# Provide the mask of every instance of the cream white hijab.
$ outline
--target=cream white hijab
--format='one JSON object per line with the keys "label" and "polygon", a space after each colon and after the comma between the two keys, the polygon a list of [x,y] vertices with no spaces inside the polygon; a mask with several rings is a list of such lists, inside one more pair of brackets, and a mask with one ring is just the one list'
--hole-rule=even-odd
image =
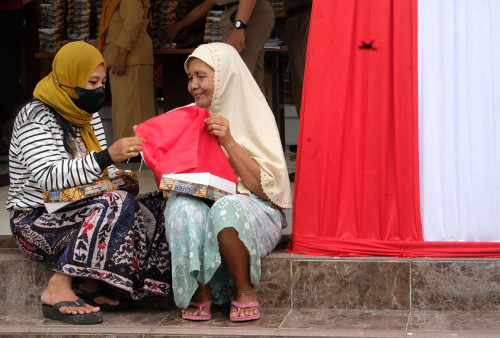
{"label": "cream white hijab", "polygon": [[[274,116],[261,91],[247,67],[234,47],[224,43],[211,43],[201,45],[188,57],[184,65],[186,72],[189,61],[193,57],[202,60],[214,69],[214,90],[211,105],[208,109],[212,115],[220,115],[228,119],[232,136],[241,147],[261,166],[261,184],[264,192],[273,203],[282,208],[292,208],[292,201],[289,177],[279,135]],[[250,193],[239,177],[240,182],[237,188],[238,192],[246,194]]]}

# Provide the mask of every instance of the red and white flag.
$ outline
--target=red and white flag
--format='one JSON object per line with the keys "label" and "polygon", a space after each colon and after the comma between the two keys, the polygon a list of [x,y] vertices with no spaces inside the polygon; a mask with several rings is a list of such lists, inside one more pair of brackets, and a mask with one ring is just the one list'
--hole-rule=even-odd
{"label": "red and white flag", "polygon": [[315,0],[313,4],[302,103],[295,183],[292,239],[288,251],[295,253],[341,256],[388,255],[403,257],[430,256],[465,256],[500,257],[500,0]]}

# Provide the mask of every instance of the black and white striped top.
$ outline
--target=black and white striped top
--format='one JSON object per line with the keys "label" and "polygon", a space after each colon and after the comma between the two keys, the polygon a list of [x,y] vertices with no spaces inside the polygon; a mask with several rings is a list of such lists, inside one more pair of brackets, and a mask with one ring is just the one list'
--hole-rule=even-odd
{"label": "black and white striped top", "polygon": [[[6,205],[7,209],[28,210],[44,206],[43,201],[43,191],[69,188],[84,184],[91,183],[102,176],[103,172],[95,158],[93,152],[86,156],[73,158],[66,151],[63,144],[63,133],[61,129],[49,107],[40,101],[35,100],[22,108],[15,120],[9,155],[9,164],[10,186]],[[100,144],[103,149],[107,148],[104,130],[99,115],[95,112],[91,125]],[[77,139],[81,137],[79,128],[75,128]]]}

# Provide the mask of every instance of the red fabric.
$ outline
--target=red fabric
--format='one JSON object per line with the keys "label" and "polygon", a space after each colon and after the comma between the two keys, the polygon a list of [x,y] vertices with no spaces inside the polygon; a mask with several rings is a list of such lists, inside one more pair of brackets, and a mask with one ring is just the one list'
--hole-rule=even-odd
{"label": "red fabric", "polygon": [[154,172],[158,185],[163,174],[182,173],[193,173],[208,172],[237,184],[238,180],[216,138],[206,130],[204,120],[211,115],[207,110],[191,105],[192,106],[181,107],[150,119],[138,125],[135,135],[147,139],[143,146],[143,156],[148,167]]}
{"label": "red fabric", "polygon": [[[401,1],[326,0],[313,2],[304,84],[296,168],[292,241],[288,252],[321,255],[357,255],[372,254],[393,255],[394,251],[384,251],[383,246],[372,246],[370,250],[362,250],[367,243],[423,241],[419,200],[417,87],[417,13],[416,0]],[[339,245],[345,241],[352,245]]]}
{"label": "red fabric", "polygon": [[435,242],[413,241],[390,241],[343,238],[334,238],[296,235],[292,234],[293,249],[292,253],[302,253],[310,255],[325,256],[390,256],[407,258],[418,257],[479,257],[496,258],[500,257],[500,243],[496,242]]}

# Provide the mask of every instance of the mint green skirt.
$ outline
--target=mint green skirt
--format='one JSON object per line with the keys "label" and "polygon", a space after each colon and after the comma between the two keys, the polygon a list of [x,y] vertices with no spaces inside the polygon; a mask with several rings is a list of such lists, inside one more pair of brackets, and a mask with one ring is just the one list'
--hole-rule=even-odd
{"label": "mint green skirt", "polygon": [[222,264],[217,237],[219,231],[230,226],[238,231],[239,237],[246,247],[250,255],[250,276],[252,285],[256,286],[260,280],[261,268],[261,258],[271,253],[280,240],[282,228],[286,227],[286,220],[282,211],[272,208],[270,202],[261,199],[254,195],[250,197],[243,195],[232,195],[221,198],[210,207],[201,199],[192,196],[179,194],[172,194],[168,199],[165,209],[165,220],[166,234],[170,249],[172,266],[172,289],[176,305],[180,308],[187,308],[192,297],[198,287],[198,281],[210,285],[212,293],[212,304],[227,304],[232,300],[234,284],[228,269]]}

